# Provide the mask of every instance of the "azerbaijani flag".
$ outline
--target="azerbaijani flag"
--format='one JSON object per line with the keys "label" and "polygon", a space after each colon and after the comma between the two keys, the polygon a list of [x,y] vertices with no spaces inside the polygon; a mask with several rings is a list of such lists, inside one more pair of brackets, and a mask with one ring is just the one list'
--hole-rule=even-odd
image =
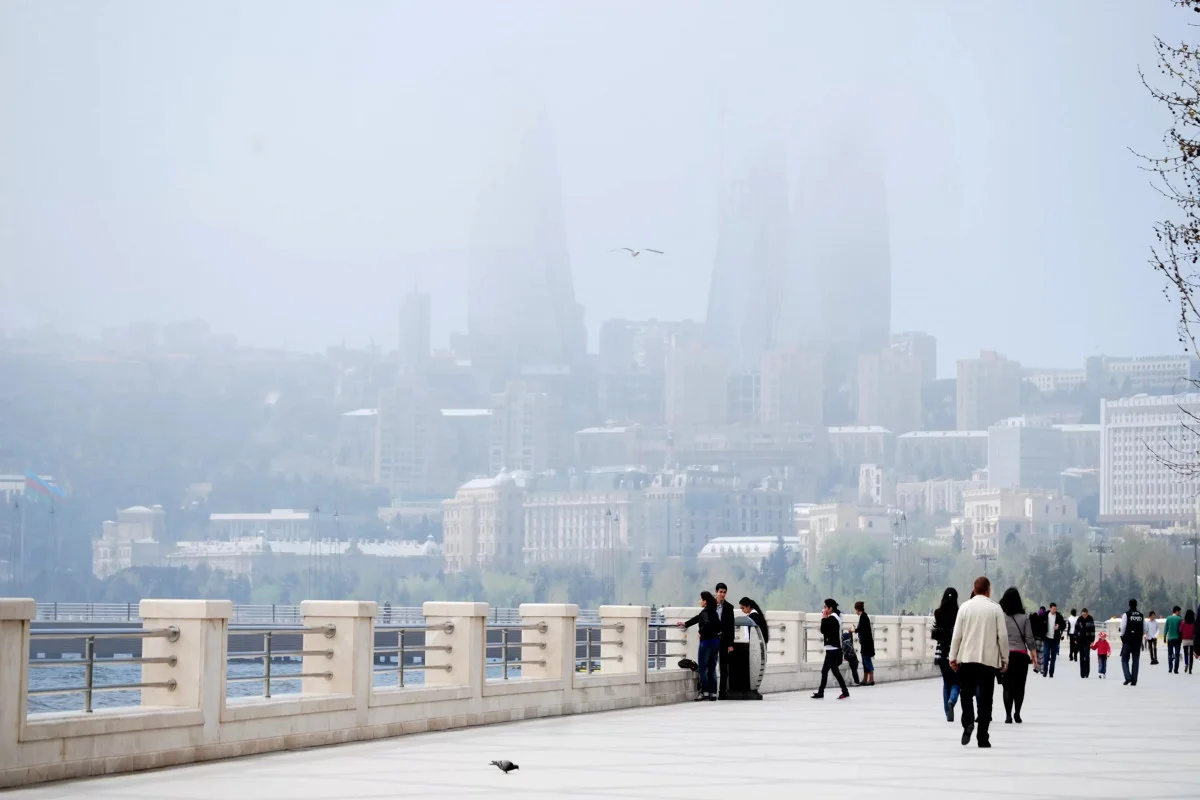
{"label": "azerbaijani flag", "polygon": [[26,470],[25,475],[25,489],[50,498],[66,498],[66,492],[60,487],[44,480],[30,470]]}

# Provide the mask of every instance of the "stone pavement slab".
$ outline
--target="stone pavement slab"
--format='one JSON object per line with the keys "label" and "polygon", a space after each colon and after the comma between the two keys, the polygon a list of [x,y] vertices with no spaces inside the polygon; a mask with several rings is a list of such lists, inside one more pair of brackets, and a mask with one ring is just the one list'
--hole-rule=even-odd
{"label": "stone pavement slab", "polygon": [[[807,693],[769,695],[761,702],[696,703],[520,722],[181,767],[167,770],[60,783],[7,793],[14,800],[88,797],[97,800],[204,800],[247,797],[256,800],[324,800],[388,798],[640,798],[692,800],[715,797],[748,800],[801,797],[872,798],[997,798],[1031,800],[1200,797],[1200,675],[1167,676],[1164,665],[1144,668],[1138,687],[1123,688],[1118,665],[1107,681],[1079,679],[1076,665],[1063,658],[1054,680],[1030,675],[1023,725],[1005,725],[998,686],[991,751],[959,745],[960,725],[947,723],[941,713],[941,681],[914,681],[853,690],[850,701],[810,700]],[[487,762],[508,757],[522,768],[506,776]]]}

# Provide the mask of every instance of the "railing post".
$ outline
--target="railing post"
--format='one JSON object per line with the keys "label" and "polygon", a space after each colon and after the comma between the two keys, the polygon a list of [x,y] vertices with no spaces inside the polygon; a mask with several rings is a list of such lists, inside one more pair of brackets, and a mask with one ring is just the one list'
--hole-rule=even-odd
{"label": "railing post", "polygon": [[769,666],[780,665],[796,668],[802,663],[804,648],[803,613],[795,611],[767,611],[766,616],[770,630],[770,640],[767,644],[768,657],[767,662]]}
{"label": "railing post", "polygon": [[175,688],[146,688],[141,690],[141,705],[151,707],[194,708],[202,711],[204,723],[203,744],[218,742],[220,717],[225,703],[227,668],[228,623],[232,613],[232,603],[227,600],[149,600],[140,601],[139,612],[144,628],[151,630],[177,628],[178,636],[170,638],[148,638],[143,641],[143,657],[172,658],[174,663],[142,664],[143,683],[162,683],[175,681]]}
{"label": "railing post", "polygon": [[522,664],[520,677],[531,679],[569,679],[574,674],[577,642],[576,625],[579,609],[577,604],[520,604],[519,612],[522,625],[544,624],[546,630],[526,629],[521,630],[522,645],[519,649],[522,661],[543,661],[544,664]]}
{"label": "railing post", "polygon": [[18,765],[19,741],[20,731],[27,712],[27,697],[30,623],[36,616],[36,602],[30,598],[0,598],[0,771]]}
{"label": "railing post", "polygon": [[331,657],[323,655],[304,655],[302,663],[302,672],[308,674],[331,673],[332,678],[308,677],[302,679],[302,693],[307,695],[337,694],[354,696],[361,725],[366,725],[373,679],[374,625],[378,607],[375,601],[303,601],[301,605],[302,624],[306,627],[335,626],[331,637],[323,633],[306,633],[303,638],[303,651],[330,651]]}
{"label": "railing post", "polygon": [[805,659],[803,663],[819,665],[824,662],[824,642],[820,629],[822,614],[818,612],[807,612],[803,614],[805,625]]}
{"label": "railing post", "polygon": [[[666,660],[666,669],[672,669],[677,668],[677,663],[680,659],[685,657],[695,662],[698,658],[698,637],[695,629],[690,629],[686,632],[675,627],[677,622],[686,621],[700,612],[700,607],[663,607],[662,612],[666,626],[668,644],[664,651],[668,654]],[[682,655],[680,655],[680,645],[673,640],[683,639]]]}
{"label": "railing post", "polygon": [[481,697],[485,675],[484,637],[488,608],[487,603],[463,602],[425,602],[422,608],[427,626],[434,626],[426,631],[425,642],[431,646],[450,646],[450,651],[438,650],[426,652],[425,685],[430,686],[471,686],[473,697]]}
{"label": "railing post", "polygon": [[95,636],[88,636],[85,641],[85,648],[84,657],[85,665],[84,692],[84,712],[91,713],[93,709],[94,661],[95,661]]}
{"label": "railing post", "polygon": [[621,624],[621,629],[602,627],[600,633],[601,673],[637,674],[645,683],[649,656],[649,630],[650,608],[646,606],[605,605],[599,608],[600,622],[602,626]]}

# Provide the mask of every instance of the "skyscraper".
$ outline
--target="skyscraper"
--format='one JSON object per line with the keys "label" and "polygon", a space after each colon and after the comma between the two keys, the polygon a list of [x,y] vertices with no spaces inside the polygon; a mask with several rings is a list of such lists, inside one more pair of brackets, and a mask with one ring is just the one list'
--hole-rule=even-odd
{"label": "skyscraper", "polygon": [[781,147],[768,147],[758,152],[737,175],[723,186],[716,258],[712,274],[705,333],[707,347],[728,352],[732,370],[757,369],[762,354],[773,346],[780,307],[779,289],[783,274],[788,266],[788,203],[785,161]]}
{"label": "skyscraper", "polygon": [[487,375],[511,375],[528,365],[575,366],[582,362],[587,347],[581,309],[575,301],[557,173],[551,139],[544,121],[535,113],[509,113],[509,127],[491,140],[497,154],[486,170],[478,204],[468,276],[468,314],[472,361]]}
{"label": "skyscraper", "polygon": [[399,366],[403,374],[418,374],[423,373],[431,352],[431,303],[429,294],[414,290],[406,295],[401,305],[399,327]]}
{"label": "skyscraper", "polygon": [[781,315],[777,339],[778,344],[822,345],[847,358],[846,370],[852,374],[858,354],[881,351],[888,344],[890,327],[891,283],[886,191],[881,160],[865,132],[868,128],[866,121],[846,119],[841,126],[807,147],[793,197],[793,232],[791,263],[780,301],[788,313]]}

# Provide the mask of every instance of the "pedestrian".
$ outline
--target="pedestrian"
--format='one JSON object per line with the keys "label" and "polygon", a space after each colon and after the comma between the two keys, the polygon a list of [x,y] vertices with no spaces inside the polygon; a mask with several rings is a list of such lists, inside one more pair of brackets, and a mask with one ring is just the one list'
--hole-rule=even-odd
{"label": "pedestrian", "polygon": [[757,603],[748,597],[744,597],[739,600],[739,606],[743,614],[756,624],[762,636],[764,644],[769,642],[769,626],[766,620],[765,615]]}
{"label": "pedestrian", "polygon": [[1045,606],[1040,606],[1038,612],[1030,617],[1031,628],[1033,632],[1035,640],[1034,642],[1036,651],[1039,655],[1043,653],[1047,636],[1047,611]]}
{"label": "pedestrian", "polygon": [[721,645],[721,624],[717,613],[718,603],[714,596],[707,591],[702,591],[700,595],[701,609],[699,613],[685,622],[680,620],[677,625],[685,629],[697,624],[699,641],[697,660],[697,669],[699,674],[700,692],[695,699],[715,701],[717,697],[717,684],[715,672]]}
{"label": "pedestrian", "polygon": [[853,633],[848,630],[843,630],[842,635],[841,646],[843,658],[848,665],[850,669],[855,687],[862,685],[859,678],[858,667],[859,661],[854,649]]}
{"label": "pedestrian", "polygon": [[823,698],[828,679],[828,675],[832,671],[841,689],[839,700],[849,698],[848,689],[839,668],[842,660],[841,637],[842,622],[836,601],[828,597],[824,602],[820,628],[825,654],[821,672],[821,679],[818,691],[812,695],[813,700]]}
{"label": "pedestrian", "polygon": [[729,656],[733,651],[733,646],[735,638],[735,614],[733,605],[725,600],[728,589],[725,583],[720,582],[715,585],[716,612],[720,626],[720,635],[721,645],[719,651],[719,680],[718,699],[726,699],[728,685],[729,661]]}
{"label": "pedestrian", "polygon": [[1193,674],[1194,644],[1196,633],[1196,616],[1193,610],[1189,609],[1185,613],[1180,628],[1183,654],[1184,670],[1187,674]]}
{"label": "pedestrian", "polygon": [[1130,599],[1127,611],[1122,615],[1119,628],[1119,635],[1122,643],[1121,654],[1121,660],[1125,681],[1123,685],[1137,686],[1142,641],[1145,634],[1145,619],[1143,614],[1137,610],[1137,599]]}
{"label": "pedestrian", "polygon": [[1057,603],[1051,603],[1045,618],[1047,628],[1042,653],[1041,668],[1042,676],[1053,678],[1057,658],[1063,633],[1066,629],[1066,621],[1058,611]]}
{"label": "pedestrian", "polygon": [[1183,621],[1180,607],[1176,605],[1165,621],[1164,628],[1164,637],[1166,641],[1168,664],[1168,673],[1179,674],[1182,639],[1180,628]]}
{"label": "pedestrian", "polygon": [[392,607],[390,601],[385,601],[383,608],[383,625],[390,625],[392,616]]}
{"label": "pedestrian", "polygon": [[1002,700],[1006,714],[1005,724],[1022,723],[1021,711],[1025,695],[1027,678],[1030,666],[1037,670],[1037,657],[1033,647],[1033,634],[1018,589],[1010,586],[1005,592],[998,605],[1004,613],[1008,645],[1008,668],[1002,677]]}
{"label": "pedestrian", "polygon": [[875,653],[871,621],[865,609],[865,602],[857,601],[854,606],[859,618],[854,629],[859,638],[859,647],[862,660],[863,672],[863,686],[875,686],[873,660]]}
{"label": "pedestrian", "polygon": [[1096,635],[1095,620],[1090,615],[1087,608],[1084,607],[1076,623],[1076,635],[1081,678],[1090,678],[1091,658],[1091,649]]}
{"label": "pedestrian", "polygon": [[[989,728],[992,716],[993,699],[997,676],[1007,670],[1009,646],[1004,613],[991,598],[991,583],[985,575],[974,581],[974,596],[959,608],[950,647],[950,665],[959,679],[963,732],[961,744],[968,745],[978,719],[977,745],[981,748],[990,748]],[[978,718],[974,706],[978,695]]]}
{"label": "pedestrian", "polygon": [[1099,632],[1097,641],[1090,647],[1097,651],[1098,675],[1098,679],[1106,679],[1106,671],[1108,658],[1111,653],[1111,646],[1108,640],[1108,636],[1107,632],[1103,630]]}
{"label": "pedestrian", "polygon": [[949,587],[944,591],[940,605],[934,613],[934,622],[931,632],[931,638],[936,642],[935,659],[943,678],[943,712],[948,722],[954,722],[954,709],[959,697],[959,687],[957,675],[950,666],[949,652],[958,611],[957,592],[955,588]]}
{"label": "pedestrian", "polygon": [[1076,633],[1076,624],[1078,620],[1078,615],[1076,609],[1071,609],[1070,615],[1067,620],[1067,634],[1069,642],[1069,660],[1073,661],[1077,660],[1079,651]]}
{"label": "pedestrian", "polygon": [[1144,638],[1150,657],[1150,665],[1156,665],[1159,663],[1157,653],[1157,643],[1160,624],[1155,610],[1151,610],[1145,622],[1145,629]]}

